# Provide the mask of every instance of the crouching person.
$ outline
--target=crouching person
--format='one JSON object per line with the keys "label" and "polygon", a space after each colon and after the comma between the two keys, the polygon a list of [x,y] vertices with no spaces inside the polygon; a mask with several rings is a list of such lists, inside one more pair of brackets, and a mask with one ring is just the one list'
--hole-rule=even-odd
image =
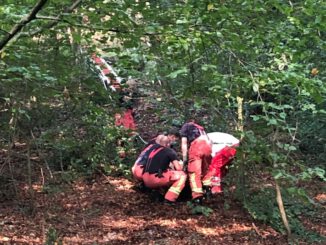
{"label": "crouching person", "polygon": [[161,146],[162,145],[158,144],[154,143],[149,145],[142,151],[134,164],[132,168],[132,172],[134,179],[135,179],[140,182],[143,180],[143,176],[144,168],[145,166],[150,153]]}
{"label": "crouching person", "polygon": [[237,138],[229,134],[218,132],[213,132],[207,134],[213,144],[212,149],[212,160],[209,166],[208,174],[203,178],[203,183],[206,190],[206,194],[218,194],[223,192],[222,186],[221,184],[222,180],[225,176],[226,172],[226,167],[231,163],[235,156],[237,152],[235,148],[239,146],[240,142]]}
{"label": "crouching person", "polygon": [[162,146],[152,151],[149,155],[144,171],[142,178],[146,187],[153,189],[158,189],[166,187],[170,187],[169,188],[165,195],[165,202],[170,203],[174,203],[183,189],[187,178],[186,174],[182,170],[183,166],[181,162],[179,162],[176,152],[172,149],[168,147],[169,143],[169,140],[165,135],[161,143]]}
{"label": "crouching person", "polygon": [[143,180],[143,176],[144,168],[148,160],[150,153],[155,150],[163,146],[166,146],[166,138],[163,138],[166,136],[161,135],[163,136],[157,137],[156,141],[154,141],[146,146],[142,151],[135,162],[132,168],[132,172],[134,179],[141,182]]}
{"label": "crouching person", "polygon": [[236,154],[236,149],[228,146],[225,146],[223,149],[216,153],[211,162],[208,173],[203,179],[203,183],[206,188],[204,188],[212,193],[210,194],[218,194],[223,192],[223,190],[221,184],[222,178],[225,176],[226,172],[226,166],[230,164]]}

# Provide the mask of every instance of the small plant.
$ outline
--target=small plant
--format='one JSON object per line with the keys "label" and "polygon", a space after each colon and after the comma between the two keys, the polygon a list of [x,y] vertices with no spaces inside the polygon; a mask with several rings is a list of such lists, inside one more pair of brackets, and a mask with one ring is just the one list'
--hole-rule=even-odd
{"label": "small plant", "polygon": [[210,208],[205,206],[199,205],[194,205],[193,203],[189,202],[188,201],[187,206],[191,209],[191,213],[194,214],[198,214],[198,215],[202,214],[206,216],[207,217],[214,211]]}
{"label": "small plant", "polygon": [[63,244],[61,240],[58,237],[58,235],[56,229],[52,227],[50,227],[46,235],[46,240],[45,245],[61,245]]}

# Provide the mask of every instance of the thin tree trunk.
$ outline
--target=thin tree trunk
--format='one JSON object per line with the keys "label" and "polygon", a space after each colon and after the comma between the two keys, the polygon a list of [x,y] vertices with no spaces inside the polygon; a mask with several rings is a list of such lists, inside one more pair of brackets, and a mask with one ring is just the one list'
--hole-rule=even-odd
{"label": "thin tree trunk", "polygon": [[[247,200],[246,199],[246,187],[245,189],[246,183],[246,178],[245,174],[246,168],[245,169],[246,158],[246,154],[244,153],[242,153],[241,158],[241,160],[239,168],[239,181],[240,189],[242,196],[243,201]],[[240,97],[240,90],[238,87],[237,92],[238,93],[237,100],[237,104],[238,108],[237,115],[238,113],[237,124],[237,129],[240,133],[241,131],[241,136],[240,141],[242,141],[244,136],[243,131],[244,133],[243,120],[243,99],[244,98]]]}
{"label": "thin tree trunk", "polygon": [[32,178],[32,169],[31,160],[30,151],[31,145],[30,147],[31,143],[29,139],[27,141],[27,167],[28,179],[29,193],[32,198],[34,193],[33,194]]}
{"label": "thin tree trunk", "polygon": [[277,181],[278,180],[275,180],[276,196],[276,198],[278,205],[281,217],[284,225],[287,231],[287,235],[289,240],[291,240],[291,231],[287,218],[284,207],[281,193],[279,185]]}

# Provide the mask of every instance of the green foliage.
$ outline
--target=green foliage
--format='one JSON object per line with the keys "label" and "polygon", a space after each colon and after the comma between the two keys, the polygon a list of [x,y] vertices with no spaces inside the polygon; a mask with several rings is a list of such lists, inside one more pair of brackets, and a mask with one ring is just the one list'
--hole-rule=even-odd
{"label": "green foliage", "polygon": [[45,245],[61,245],[63,244],[61,240],[58,237],[58,235],[56,229],[52,227],[51,226],[47,232],[46,236],[46,240]]}
{"label": "green foliage", "polygon": [[189,202],[187,202],[187,206],[191,209],[191,212],[192,214],[203,215],[207,217],[214,211],[210,208],[205,206],[199,205],[194,205],[193,203]]}
{"label": "green foliage", "polygon": [[[316,233],[310,231],[305,228],[301,222],[301,218],[306,218],[310,219],[317,216],[319,212],[321,212],[320,208],[309,203],[303,201],[302,196],[306,196],[305,192],[296,188],[290,188],[282,191],[283,200],[289,222],[290,227],[292,232],[297,239],[304,240],[308,242],[321,242],[325,239],[320,235]],[[251,193],[250,197],[246,201],[244,205],[253,218],[257,220],[271,225],[280,232],[285,233],[285,229],[281,219],[279,210],[276,202],[275,191],[269,188],[265,188],[260,191],[255,193]]]}

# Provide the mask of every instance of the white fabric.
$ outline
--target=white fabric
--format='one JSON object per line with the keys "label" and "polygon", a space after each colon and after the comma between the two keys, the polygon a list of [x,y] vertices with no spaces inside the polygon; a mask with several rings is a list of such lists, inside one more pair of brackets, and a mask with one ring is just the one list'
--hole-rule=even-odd
{"label": "white fabric", "polygon": [[[100,58],[101,62],[101,65],[96,65],[95,64],[95,68],[100,72],[98,74],[106,90],[109,88],[106,86],[110,85],[111,90],[116,91],[116,88],[112,85],[111,84],[111,80],[109,76],[105,75],[103,71],[106,68],[107,69],[111,72],[108,74],[113,74],[117,83],[121,84],[122,79],[121,79],[113,69],[111,65],[108,64],[105,60],[106,59]],[[96,64],[93,58],[92,61]],[[106,67],[104,69],[102,66]]]}
{"label": "white fabric", "polygon": [[212,148],[212,157],[214,157],[216,153],[223,149],[225,146],[234,147],[238,146],[240,142],[240,140],[229,134],[220,132],[210,132],[212,133],[207,133],[207,135],[212,142],[213,143]]}

